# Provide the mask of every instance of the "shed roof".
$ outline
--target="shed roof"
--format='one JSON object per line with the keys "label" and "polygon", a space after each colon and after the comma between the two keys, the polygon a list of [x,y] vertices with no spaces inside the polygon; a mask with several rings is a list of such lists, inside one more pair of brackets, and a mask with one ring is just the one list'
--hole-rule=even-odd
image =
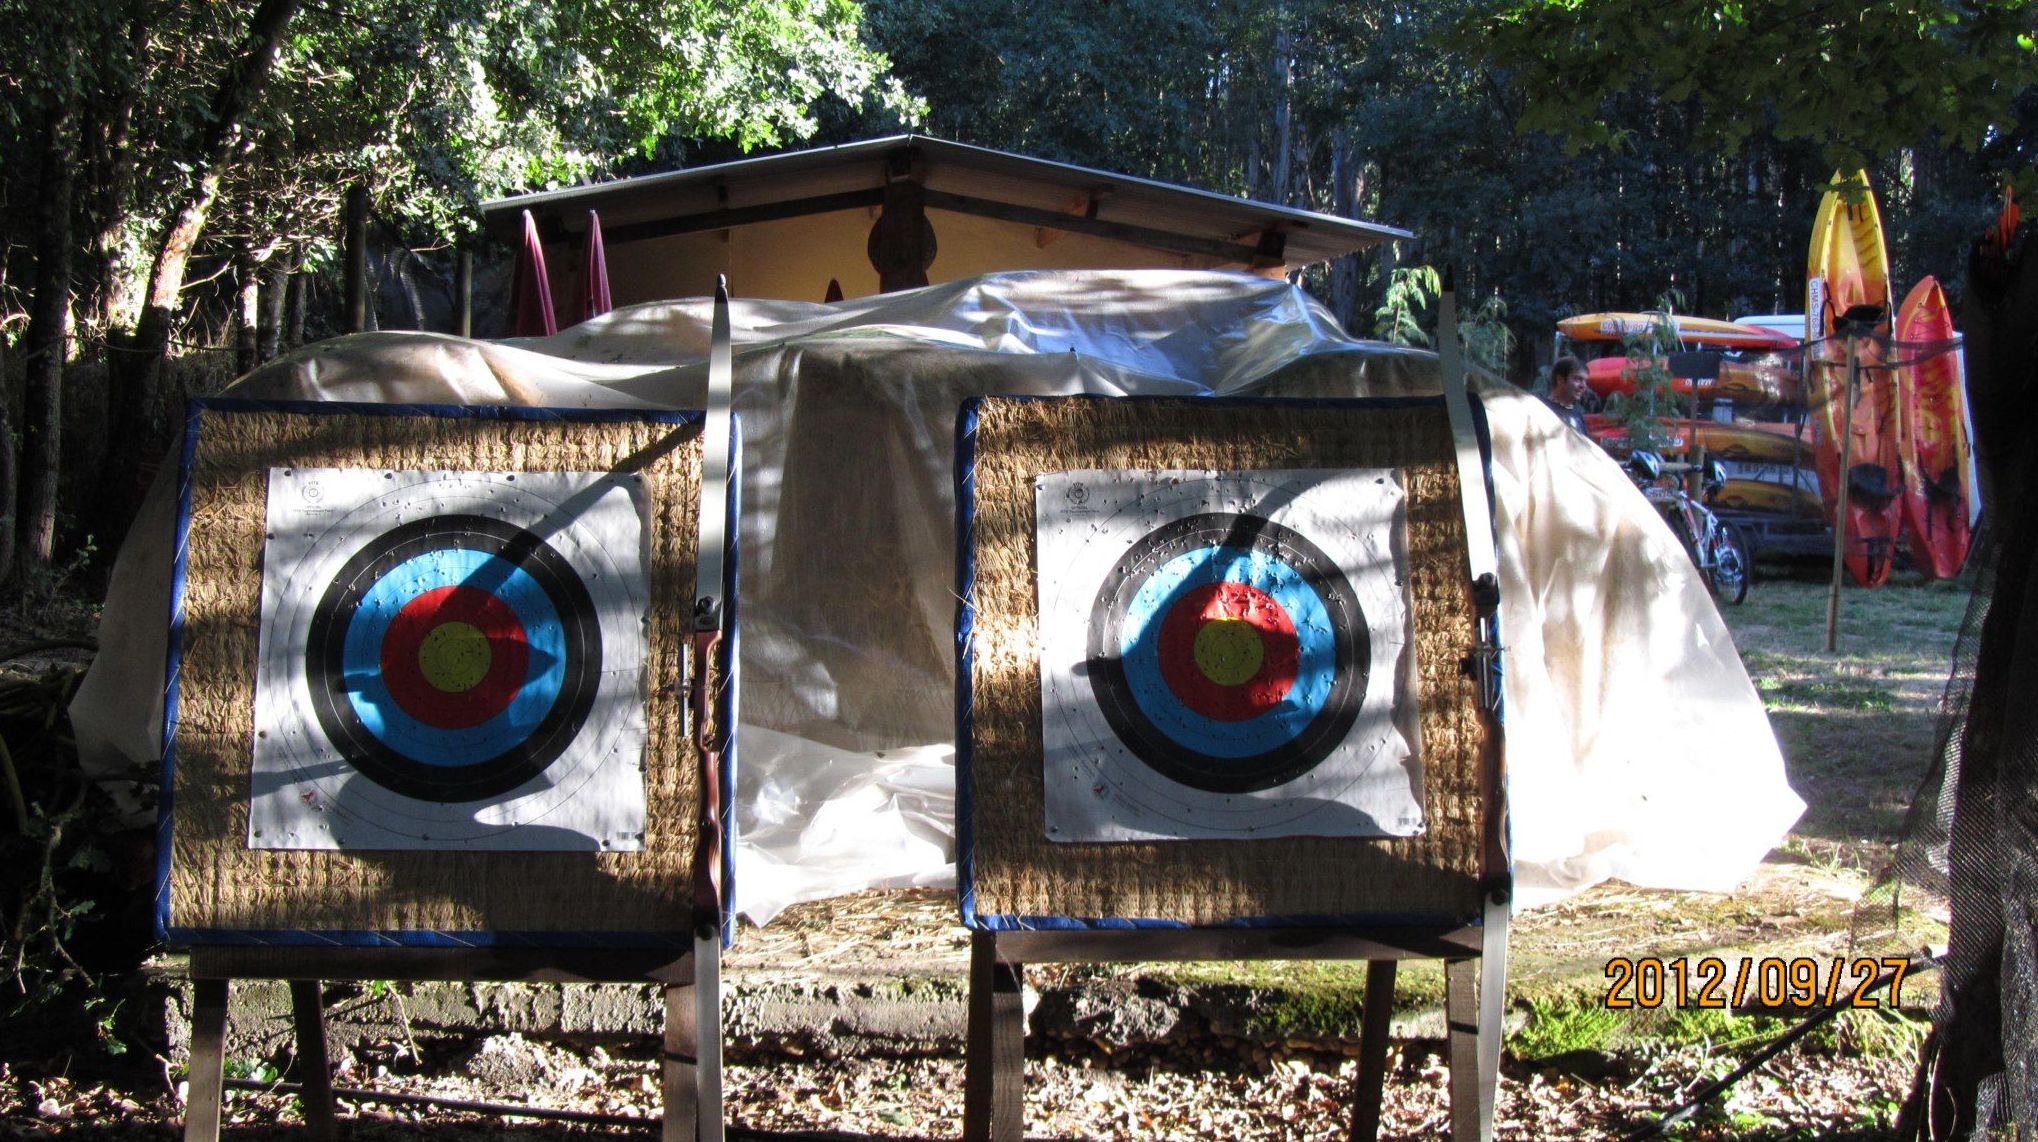
{"label": "shed roof", "polygon": [[1310,264],[1414,235],[1402,229],[934,138],[905,134],[494,200],[481,206],[487,226],[499,239],[516,240],[521,212],[529,209],[552,241],[584,231],[588,209],[598,210],[606,245],[710,231],[883,204],[886,184],[902,177],[922,183],[926,208],[985,217],[1048,231],[1082,233],[1203,258],[1261,267]]}

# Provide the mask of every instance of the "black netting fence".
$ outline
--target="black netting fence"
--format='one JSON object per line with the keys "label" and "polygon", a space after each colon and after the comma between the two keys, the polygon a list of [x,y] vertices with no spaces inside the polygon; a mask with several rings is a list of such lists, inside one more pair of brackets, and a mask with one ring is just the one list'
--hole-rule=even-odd
{"label": "black netting fence", "polygon": [[1921,1057],[1916,1085],[1899,1121],[1900,1138],[2038,1141],[2038,495],[2038,446],[2038,243],[2026,235],[2008,251],[1977,248],[1963,320],[1969,394],[1986,519],[1969,559],[1972,593],[1946,686],[1934,763],[1912,806],[1891,872],[1856,912],[1856,947],[1897,955],[1929,946],[1942,965],[1941,996]]}

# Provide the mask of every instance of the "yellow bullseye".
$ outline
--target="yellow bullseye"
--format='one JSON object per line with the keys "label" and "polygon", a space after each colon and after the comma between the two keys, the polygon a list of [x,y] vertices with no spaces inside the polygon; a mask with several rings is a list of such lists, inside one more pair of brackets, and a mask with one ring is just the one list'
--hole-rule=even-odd
{"label": "yellow bullseye", "polygon": [[422,639],[417,653],[419,668],[426,681],[443,693],[462,693],[480,684],[487,675],[492,661],[492,651],[486,633],[469,623],[450,621],[437,625]]}
{"label": "yellow bullseye", "polygon": [[1195,663],[1204,676],[1217,685],[1232,686],[1243,684],[1257,675],[1263,663],[1265,650],[1260,633],[1249,623],[1240,619],[1218,619],[1204,624],[1195,636],[1193,651]]}

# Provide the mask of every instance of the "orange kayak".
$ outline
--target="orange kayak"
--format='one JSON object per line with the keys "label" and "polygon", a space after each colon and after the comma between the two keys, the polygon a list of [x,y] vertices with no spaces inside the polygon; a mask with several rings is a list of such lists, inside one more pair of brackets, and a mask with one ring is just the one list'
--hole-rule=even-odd
{"label": "orange kayak", "polygon": [[1713,505],[1726,509],[1784,515],[1793,517],[1816,519],[1823,516],[1823,504],[1816,490],[1808,484],[1796,486],[1765,480],[1729,479]]}
{"label": "orange kayak", "polygon": [[[1808,441],[1800,440],[1793,426],[1785,424],[1707,421],[1696,421],[1698,443],[1709,453],[1731,461],[1754,464],[1810,467],[1815,454]],[[1625,453],[1625,426],[1610,417],[1594,414],[1587,417],[1588,435],[1610,451]],[[1657,422],[1667,440],[1664,447],[1667,451],[1680,452],[1689,449],[1692,421],[1667,419]]]}
{"label": "orange kayak", "polygon": [[[1843,531],[1842,557],[1851,577],[1862,586],[1879,587],[1889,575],[1901,526],[1901,459],[1898,446],[1898,404],[1894,379],[1874,341],[1859,342],[1859,378],[1849,416],[1847,347],[1841,340],[1827,340],[1807,354],[1805,390],[1816,426],[1818,462],[1828,521]],[[1836,316],[1859,304],[1888,305],[1887,258],[1878,209],[1861,171],[1848,181],[1839,172],[1822,198],[1813,230],[1807,265],[1807,340],[1831,338]],[[1844,519],[1837,518],[1842,448],[1848,451],[1846,476],[1849,499]]]}
{"label": "orange kayak", "polygon": [[[1718,378],[1694,382],[1692,378],[1672,377],[1673,390],[1680,395],[1691,395],[1695,383],[1698,396],[1703,399],[1731,399],[1738,405],[1757,407],[1794,403],[1798,400],[1799,388],[1795,374],[1785,366],[1759,362],[1721,361]],[[1589,387],[1602,398],[1618,393],[1632,393],[1636,386],[1633,362],[1627,357],[1613,356],[1591,360],[1587,365]]]}
{"label": "orange kayak", "polygon": [[[1914,564],[1934,578],[1953,578],[1966,561],[1970,542],[1970,506],[1973,501],[1963,389],[1958,361],[1953,351],[1903,348],[1895,351],[1913,362],[1896,373],[1900,411],[1899,445],[1903,467],[1902,517]],[[1914,287],[1897,313],[1896,338],[1910,344],[1951,342],[1956,333],[1945,295],[1935,277],[1927,276]]]}
{"label": "orange kayak", "polygon": [[[1800,344],[1796,338],[1770,329],[1721,320],[1672,314],[1670,320],[1680,341],[1692,345],[1742,349],[1791,349]],[[1575,316],[1558,322],[1558,329],[1565,337],[1582,342],[1622,341],[1631,335],[1645,334],[1655,327],[1661,315],[1651,313],[1611,312]]]}

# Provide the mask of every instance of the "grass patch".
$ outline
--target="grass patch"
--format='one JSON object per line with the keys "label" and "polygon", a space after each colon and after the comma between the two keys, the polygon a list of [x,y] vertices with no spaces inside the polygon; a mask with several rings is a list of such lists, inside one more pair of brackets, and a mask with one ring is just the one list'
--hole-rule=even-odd
{"label": "grass patch", "polygon": [[1627,1020],[1624,1012],[1606,1008],[1597,999],[1572,996],[1529,998],[1529,1015],[1525,1024],[1507,1040],[1507,1045],[1517,1058],[1531,1061],[1606,1048],[1625,1028]]}
{"label": "grass patch", "polygon": [[1363,991],[1296,990],[1276,993],[1272,1003],[1254,1012],[1247,1025],[1255,1035],[1274,1040],[1282,1040],[1299,1036],[1319,1036],[1356,1042],[1360,1037],[1364,1011]]}
{"label": "grass patch", "polygon": [[1801,709],[1888,713],[1897,710],[1897,700],[1884,688],[1870,684],[1823,680],[1782,680],[1775,678],[1761,678],[1757,684],[1768,709]]}

